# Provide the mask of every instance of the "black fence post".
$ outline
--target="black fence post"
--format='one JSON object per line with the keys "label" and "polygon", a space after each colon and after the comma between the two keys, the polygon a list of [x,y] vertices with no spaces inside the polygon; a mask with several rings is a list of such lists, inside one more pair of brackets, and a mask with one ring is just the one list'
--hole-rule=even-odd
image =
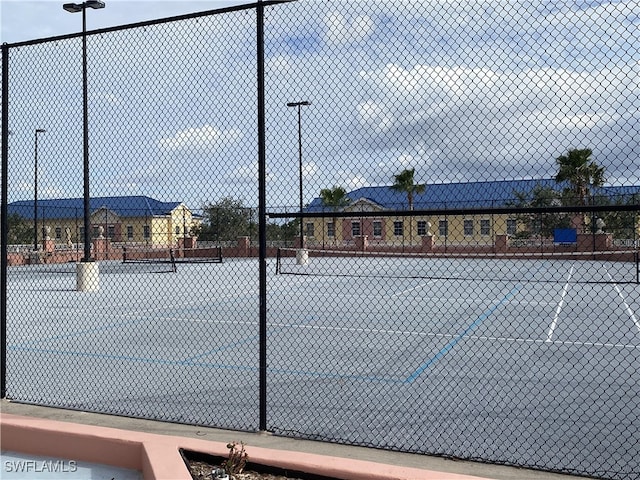
{"label": "black fence post", "polygon": [[8,239],[8,224],[7,220],[8,206],[8,138],[9,134],[8,109],[9,93],[8,89],[9,79],[8,75],[9,61],[9,48],[7,44],[2,44],[2,99],[1,128],[2,132],[1,145],[1,212],[0,217],[2,218],[0,232],[0,288],[1,292],[0,303],[0,347],[2,351],[0,362],[0,398],[6,398],[6,356],[7,310],[7,293]]}
{"label": "black fence post", "polygon": [[265,141],[265,95],[264,88],[265,84],[264,69],[264,6],[261,0],[258,0],[256,7],[257,53],[257,117],[258,139],[259,195],[258,203],[259,215],[259,431],[267,431],[267,310],[266,267],[266,164]]}

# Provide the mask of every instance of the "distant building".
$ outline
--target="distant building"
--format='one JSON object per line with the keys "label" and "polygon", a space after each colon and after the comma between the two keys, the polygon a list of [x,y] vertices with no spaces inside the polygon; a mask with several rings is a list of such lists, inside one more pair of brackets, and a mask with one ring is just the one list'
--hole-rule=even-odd
{"label": "distant building", "polygon": [[[408,210],[406,193],[395,191],[388,186],[364,187],[346,193],[351,203],[337,210],[342,213],[352,212],[353,216],[335,218],[335,224],[331,214],[332,208],[325,206],[320,198],[314,199],[304,211],[308,213],[326,213],[324,218],[304,218],[307,246],[324,245],[348,246],[355,244],[358,238],[366,237],[370,245],[420,245],[424,236],[432,236],[435,245],[492,245],[497,235],[515,236],[525,228],[518,214],[451,214],[444,211],[454,209],[488,209],[513,206],[518,201],[516,191],[529,196],[536,187],[547,188],[560,192],[568,185],[559,184],[553,179],[536,180],[514,180],[437,184],[427,184],[424,193],[414,195],[413,209],[417,214],[409,216],[388,216],[387,211]],[[626,202],[640,203],[640,186],[610,186],[596,189],[593,194],[601,199],[605,196],[611,203]],[[627,233],[634,239],[640,235],[638,219],[636,214],[635,226]],[[419,213],[425,211],[443,211],[426,216]],[[380,211],[380,217],[370,215]],[[358,216],[363,212],[367,212],[367,216]]]}
{"label": "distant building", "polygon": [[[200,223],[201,217],[195,214],[181,202],[164,202],[145,196],[121,196],[119,197],[96,197],[90,199],[90,210],[91,238],[97,238],[101,235],[115,243],[145,244],[152,247],[171,246],[176,244],[179,239],[190,236],[191,229]],[[82,198],[37,200],[38,238],[49,236],[56,244],[67,243],[82,243],[84,238],[84,203]],[[8,203],[8,215],[17,214],[27,222],[34,222],[34,200],[27,200]]]}

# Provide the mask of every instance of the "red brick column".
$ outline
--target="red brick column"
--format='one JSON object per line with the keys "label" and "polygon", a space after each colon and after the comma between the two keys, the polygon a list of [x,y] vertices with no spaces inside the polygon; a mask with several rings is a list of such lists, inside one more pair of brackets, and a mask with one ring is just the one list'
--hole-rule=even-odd
{"label": "red brick column", "polygon": [[612,234],[604,233],[597,234],[577,234],[577,247],[578,251],[605,251],[611,249],[613,242],[613,238]]}
{"label": "red brick column", "polygon": [[495,240],[495,248],[496,252],[506,252],[508,249],[508,235],[496,235]]}
{"label": "red brick column", "polygon": [[363,235],[354,238],[355,244],[357,249],[363,251],[367,250],[369,245],[368,239],[368,235]]}
{"label": "red brick column", "polygon": [[106,259],[108,253],[110,249],[110,240],[107,238],[95,238],[93,241],[93,257],[97,260],[101,258]]}
{"label": "red brick column", "polygon": [[55,250],[55,244],[54,240],[48,238],[44,240],[44,251],[47,253],[53,253]]}
{"label": "red brick column", "polygon": [[249,256],[250,250],[250,241],[249,237],[243,236],[242,237],[238,237],[238,250],[239,256],[243,256],[245,257]]}
{"label": "red brick column", "polygon": [[433,250],[434,244],[433,236],[432,235],[422,236],[422,250],[428,252]]}

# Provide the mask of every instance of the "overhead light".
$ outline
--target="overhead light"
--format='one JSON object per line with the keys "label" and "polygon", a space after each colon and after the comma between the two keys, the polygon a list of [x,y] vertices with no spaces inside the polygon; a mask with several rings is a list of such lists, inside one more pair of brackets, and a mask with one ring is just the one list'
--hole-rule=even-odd
{"label": "overhead light", "polygon": [[80,12],[86,8],[99,9],[105,8],[105,2],[98,0],[87,0],[86,2],[78,4],[74,3],[68,3],[63,5],[63,9],[68,12],[72,13],[76,13]]}
{"label": "overhead light", "polygon": [[82,11],[83,10],[83,6],[82,4],[68,3],[63,5],[63,9],[68,12],[73,13],[77,13]]}
{"label": "overhead light", "polygon": [[105,8],[105,4],[103,1],[97,0],[88,0],[83,4],[87,7],[94,9],[98,9]]}

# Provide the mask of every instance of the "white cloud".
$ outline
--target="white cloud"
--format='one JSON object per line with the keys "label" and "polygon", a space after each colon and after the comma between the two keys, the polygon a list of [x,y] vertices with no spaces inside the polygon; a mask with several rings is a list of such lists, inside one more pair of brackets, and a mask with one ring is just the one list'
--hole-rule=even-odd
{"label": "white cloud", "polygon": [[288,71],[291,66],[291,63],[288,56],[283,55],[277,55],[266,60],[265,69],[273,74],[276,72],[280,74]]}
{"label": "white cloud", "polygon": [[315,176],[318,171],[318,165],[313,162],[302,163],[302,174],[303,178],[309,178]]}
{"label": "white cloud", "polygon": [[185,149],[206,150],[218,148],[241,141],[243,134],[239,129],[221,130],[217,129],[209,125],[204,125],[203,127],[195,128],[190,128],[176,132],[173,136],[160,139],[157,144],[164,150],[180,150]]}
{"label": "white cloud", "polygon": [[[257,161],[250,164],[240,166],[232,171],[227,178],[228,180],[244,182],[257,182],[259,178],[259,170],[258,163]],[[266,180],[268,181],[272,179],[272,176],[268,171],[266,175]]]}
{"label": "white cloud", "polygon": [[356,175],[346,181],[346,186],[347,190],[352,190],[363,187],[369,186],[370,184],[364,176],[360,175]]}
{"label": "white cloud", "polygon": [[350,21],[343,15],[334,11],[325,18],[326,29],[325,34],[325,42],[331,45],[336,45],[359,42],[364,40],[372,34],[375,24],[371,17],[364,15],[358,16]]}
{"label": "white cloud", "polygon": [[387,107],[372,100],[370,100],[358,105],[358,111],[361,122],[373,128],[378,133],[382,133],[388,131],[393,126],[395,119]]}

